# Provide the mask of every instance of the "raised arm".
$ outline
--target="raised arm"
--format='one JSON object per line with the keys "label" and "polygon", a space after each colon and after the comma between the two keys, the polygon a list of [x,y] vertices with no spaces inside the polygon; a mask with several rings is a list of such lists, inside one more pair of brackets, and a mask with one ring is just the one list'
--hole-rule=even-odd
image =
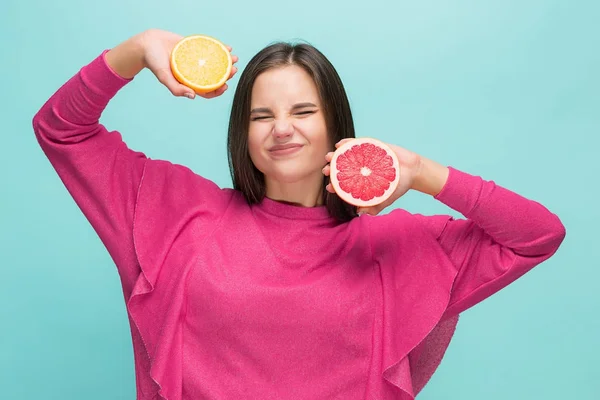
{"label": "raised arm", "polygon": [[[494,183],[458,170],[447,167],[392,144],[401,164],[401,177],[397,190],[386,203],[361,210],[369,214],[376,214],[411,189],[430,195],[466,217],[457,220],[448,215],[431,216],[415,215],[416,222],[427,230],[439,244],[455,269],[446,316],[456,315],[495,293],[550,257],[557,251],[565,236],[565,228],[558,217],[538,202],[526,198]],[[383,257],[385,262],[403,262],[403,249],[398,248],[403,236],[411,235],[407,227],[411,225],[402,212],[392,212],[372,228],[376,238],[375,256]],[[420,272],[411,269],[407,279],[414,279],[411,274]],[[410,246],[420,249],[418,244],[410,241]]]}
{"label": "raised arm", "polygon": [[[525,198],[490,181],[450,168],[443,186],[439,192],[431,191],[435,198],[464,215],[466,219],[423,217],[423,222],[427,224],[458,271],[452,290],[450,302],[446,312],[447,316],[456,315],[495,293],[550,257],[557,251],[565,236],[565,228],[558,217],[538,202]],[[429,179],[432,184],[437,180],[431,174]]]}
{"label": "raised arm", "polygon": [[[33,129],[42,149],[64,184],[109,251],[119,270],[126,294],[130,292],[132,284],[139,273],[132,241],[132,225],[137,192],[147,160],[145,154],[129,149],[119,132],[109,130],[99,122],[102,113],[112,98],[145,67],[151,70],[173,95],[194,97],[192,90],[178,83],[169,71],[169,53],[181,36],[168,32],[151,30],[134,36],[109,51],[105,51],[89,64],[85,66],[54,93],[33,118]],[[226,91],[224,87],[204,97],[215,97]]]}
{"label": "raised arm", "polygon": [[124,86],[143,68],[143,53],[135,40],[129,40],[120,47],[119,53],[126,56],[118,60],[121,68],[129,68],[128,79],[120,75],[106,63],[107,51],[103,53],[83,68],[54,93],[33,118],[33,129],[43,151],[73,198],[101,239],[116,263],[125,285],[134,281],[137,274],[132,238],[132,226],[136,192],[141,179],[146,159],[145,154],[129,149],[118,132],[110,132],[99,122],[100,116],[111,99]]}

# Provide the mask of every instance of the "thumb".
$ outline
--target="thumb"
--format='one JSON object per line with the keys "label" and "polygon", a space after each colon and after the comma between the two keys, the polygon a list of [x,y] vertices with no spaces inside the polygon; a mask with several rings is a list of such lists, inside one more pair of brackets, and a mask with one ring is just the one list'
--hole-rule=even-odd
{"label": "thumb", "polygon": [[173,75],[169,69],[162,69],[157,71],[155,75],[160,82],[175,96],[179,97],[184,96],[192,99],[196,96],[194,90],[178,82]]}
{"label": "thumb", "polygon": [[365,207],[361,207],[356,210],[360,214],[366,214],[375,216],[376,215],[383,210],[384,207],[381,207],[381,205],[375,205],[377,206]]}

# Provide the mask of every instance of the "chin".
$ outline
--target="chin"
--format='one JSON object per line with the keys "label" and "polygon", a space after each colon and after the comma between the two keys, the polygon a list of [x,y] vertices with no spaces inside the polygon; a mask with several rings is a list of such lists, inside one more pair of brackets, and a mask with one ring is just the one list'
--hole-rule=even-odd
{"label": "chin", "polygon": [[298,182],[306,179],[311,175],[305,171],[272,171],[274,172],[268,175],[274,180],[283,183],[289,184]]}
{"label": "chin", "polygon": [[323,178],[322,169],[325,164],[316,166],[314,160],[307,159],[304,157],[299,157],[294,159],[281,160],[266,162],[260,168],[261,172],[270,180],[286,184],[291,184],[304,181],[309,182],[316,179],[316,176]]}
{"label": "chin", "polygon": [[281,183],[290,184],[304,181],[305,182],[315,180],[315,176],[323,177],[321,170],[322,167],[309,169],[305,165],[302,167],[291,163],[288,165],[283,165],[273,166],[276,168],[270,168],[265,175],[269,177],[270,179]]}

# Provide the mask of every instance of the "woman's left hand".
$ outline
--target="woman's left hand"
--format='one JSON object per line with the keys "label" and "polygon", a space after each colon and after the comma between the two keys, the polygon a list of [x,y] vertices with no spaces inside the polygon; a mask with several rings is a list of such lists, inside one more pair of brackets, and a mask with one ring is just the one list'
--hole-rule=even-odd
{"label": "woman's left hand", "polygon": [[[363,208],[359,208],[356,212],[374,215],[376,215],[389,206],[411,189],[413,189],[433,195],[437,194],[447,179],[447,168],[424,158],[415,153],[395,145],[387,144],[396,154],[399,162],[400,172],[399,182],[396,190],[385,202],[371,207]],[[333,156],[334,152],[329,152],[326,156],[327,165],[323,168],[323,172],[327,177],[331,173],[329,164]],[[351,139],[343,139],[334,146],[338,148]],[[336,193],[330,183],[326,188],[330,193]]]}

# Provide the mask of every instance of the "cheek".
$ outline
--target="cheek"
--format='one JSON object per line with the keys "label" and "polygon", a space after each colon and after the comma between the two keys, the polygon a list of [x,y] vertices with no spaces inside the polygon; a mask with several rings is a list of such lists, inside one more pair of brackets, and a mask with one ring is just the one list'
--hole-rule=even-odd
{"label": "cheek", "polygon": [[305,130],[309,135],[309,139],[311,142],[311,144],[320,149],[327,150],[329,149],[329,140],[325,123],[322,121],[316,120],[310,122],[310,126],[307,126]]}

